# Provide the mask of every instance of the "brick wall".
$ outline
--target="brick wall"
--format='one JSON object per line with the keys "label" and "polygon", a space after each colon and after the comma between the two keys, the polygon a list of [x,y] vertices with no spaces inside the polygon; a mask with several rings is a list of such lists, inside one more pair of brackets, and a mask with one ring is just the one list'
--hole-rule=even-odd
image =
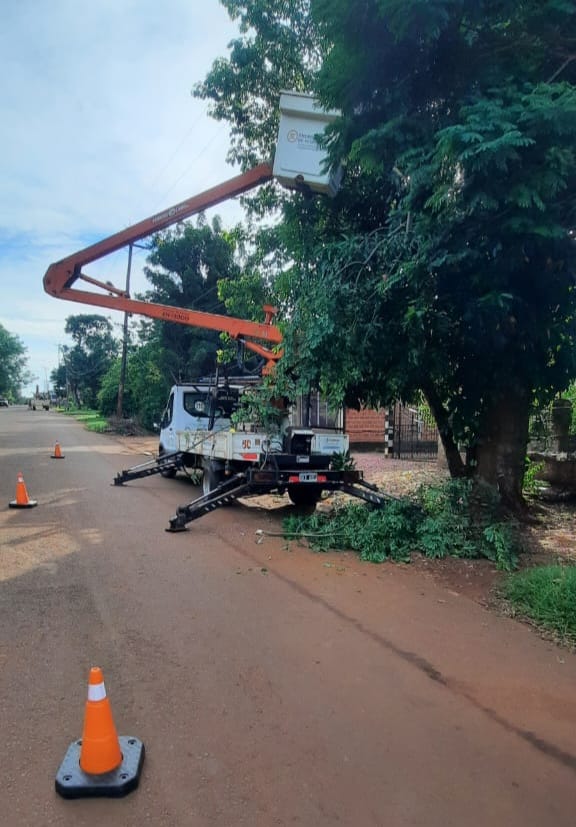
{"label": "brick wall", "polygon": [[351,447],[366,446],[384,450],[385,444],[386,409],[375,410],[365,409],[358,411],[350,409],[346,409],[345,414],[345,430],[349,434]]}

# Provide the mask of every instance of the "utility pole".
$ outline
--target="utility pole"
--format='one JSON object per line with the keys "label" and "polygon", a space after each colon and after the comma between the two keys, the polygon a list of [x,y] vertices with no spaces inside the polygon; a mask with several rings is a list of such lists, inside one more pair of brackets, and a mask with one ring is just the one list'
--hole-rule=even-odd
{"label": "utility pole", "polygon": [[[123,402],[125,386],[127,361],[128,329],[128,325],[129,313],[125,311],[124,315],[122,348],[120,377],[118,390],[117,409],[117,416],[120,420],[123,415]],[[132,261],[133,243],[130,243],[128,249],[128,260],[126,278],[126,296],[130,296],[130,281]]]}

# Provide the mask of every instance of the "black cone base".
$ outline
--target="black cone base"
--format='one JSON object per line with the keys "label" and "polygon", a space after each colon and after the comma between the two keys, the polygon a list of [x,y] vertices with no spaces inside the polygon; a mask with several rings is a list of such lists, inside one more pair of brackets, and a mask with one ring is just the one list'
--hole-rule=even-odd
{"label": "black cone base", "polygon": [[129,736],[119,736],[119,743],[123,759],[121,765],[114,771],[100,775],[90,775],[85,773],[80,766],[81,741],[76,741],[71,744],[57,773],[55,781],[55,789],[63,797],[69,799],[87,797],[123,797],[138,787],[141,772],[144,759],[144,744],[136,738]]}

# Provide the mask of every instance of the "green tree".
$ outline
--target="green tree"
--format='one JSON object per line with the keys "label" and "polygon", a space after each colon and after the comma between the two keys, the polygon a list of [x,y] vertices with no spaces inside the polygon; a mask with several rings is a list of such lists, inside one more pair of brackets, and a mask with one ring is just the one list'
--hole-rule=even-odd
{"label": "green tree", "polygon": [[[309,30],[322,64],[317,72],[304,49],[299,61],[310,67],[309,86],[325,105],[343,112],[331,131],[329,146],[333,163],[345,161],[345,184],[334,202],[308,203],[299,195],[285,211],[283,242],[298,266],[287,267],[277,282],[291,313],[284,363],[353,404],[382,404],[423,391],[438,423],[453,475],[476,475],[497,485],[508,504],[520,507],[529,411],[535,393],[541,401],[563,389],[574,375],[575,246],[570,234],[575,218],[576,61],[572,50],[576,35],[576,4],[567,0],[401,0],[310,0],[310,14],[301,6],[294,18]],[[222,60],[196,92],[218,103],[216,114],[233,122],[237,140],[265,158],[264,130],[243,129],[232,113],[239,82],[244,85],[242,100],[267,100],[263,123],[273,119],[272,100],[248,71],[237,66],[233,50],[224,72]],[[231,3],[243,21],[245,49],[265,39],[268,2]],[[268,83],[275,96],[285,77],[281,76]],[[255,68],[262,57],[250,51]],[[464,462],[457,447],[467,447]],[[322,244],[309,244],[313,234]],[[283,66],[280,55],[272,66]]]}
{"label": "green tree", "polygon": [[[146,300],[159,303],[206,312],[226,315],[226,308],[218,293],[218,284],[239,276],[239,266],[235,260],[236,240],[234,233],[223,232],[219,219],[215,218],[209,226],[201,216],[196,223],[182,223],[174,229],[155,236],[144,272],[153,288],[145,293]],[[155,351],[159,358],[159,368],[168,381],[186,381],[213,372],[216,366],[217,351],[221,346],[220,334],[216,331],[175,323],[146,321],[141,323],[140,330],[142,341],[155,344]]]}
{"label": "green tree", "polygon": [[161,361],[157,352],[155,343],[140,346],[133,355],[129,363],[127,381],[131,396],[134,403],[134,413],[139,423],[144,427],[151,430],[159,423],[168,398],[169,390],[172,383],[171,377],[163,372],[160,367]]}
{"label": "green tree", "polygon": [[322,61],[324,43],[310,17],[310,0],[249,0],[242,2],[235,0],[220,0],[232,19],[238,22],[242,36],[230,42],[228,58],[217,58],[205,80],[194,87],[195,96],[210,101],[212,117],[230,123],[231,145],[228,159],[247,168],[272,156],[278,126],[277,107],[280,93],[282,89],[309,90],[315,73]]}
{"label": "green tree", "polygon": [[[121,367],[121,359],[118,358],[113,361],[106,373],[102,376],[97,396],[98,410],[105,416],[111,416],[117,413],[118,390],[120,381]],[[131,416],[134,411],[134,402],[130,388],[126,382],[123,401],[123,411],[126,416]]]}
{"label": "green tree", "polygon": [[65,396],[67,391],[66,372],[66,368],[64,364],[60,364],[59,366],[51,371],[50,376],[51,385],[57,396],[61,397]]}
{"label": "green tree", "polygon": [[26,368],[27,360],[26,349],[19,337],[11,333],[0,324],[0,395],[8,397],[13,400],[19,398],[22,385],[30,378]]}
{"label": "green tree", "polygon": [[[338,105],[344,115],[332,134],[333,158],[343,154],[357,163],[362,173],[390,176],[389,208],[373,246],[382,278],[377,293],[384,322],[387,307],[399,313],[389,332],[404,336],[410,378],[406,391],[419,384],[438,422],[453,474],[474,473],[497,485],[510,505],[520,504],[530,406],[535,392],[541,400],[563,389],[574,375],[575,248],[570,234],[575,216],[576,67],[566,49],[576,35],[576,5],[571,2],[468,2],[461,0],[349,3],[313,0],[313,14],[332,47],[319,74],[317,90],[326,104]],[[387,377],[372,365],[361,380],[371,379],[386,389]],[[462,464],[455,443],[468,446],[467,465]],[[391,337],[380,338],[385,349]]]}
{"label": "green tree", "polygon": [[117,354],[118,346],[112,334],[112,324],[107,318],[97,314],[81,314],[67,317],[64,330],[74,341],[74,346],[64,348],[63,352],[66,375],[70,389],[76,404],[90,406],[95,405],[101,381]]}
{"label": "green tree", "polygon": [[[168,393],[171,385],[171,377],[164,374],[160,367],[162,360],[157,341],[148,343],[139,343],[131,347],[128,354],[126,381],[123,404],[124,413],[137,421],[139,425],[150,430],[159,422],[168,397]],[[113,416],[116,412],[121,363],[117,358],[102,379],[98,397],[98,406],[101,413],[106,416]]]}

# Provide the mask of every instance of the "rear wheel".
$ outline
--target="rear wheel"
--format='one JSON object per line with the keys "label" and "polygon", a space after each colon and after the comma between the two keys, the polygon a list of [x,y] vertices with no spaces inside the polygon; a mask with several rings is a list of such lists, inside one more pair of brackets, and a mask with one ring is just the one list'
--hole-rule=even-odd
{"label": "rear wheel", "polygon": [[197,486],[200,485],[202,477],[202,468],[198,463],[198,459],[194,454],[184,453],[182,456],[182,469],[193,485]]}
{"label": "rear wheel", "polygon": [[289,498],[294,505],[301,508],[309,508],[314,509],[320,498],[322,489],[315,485],[305,484],[299,484],[297,485],[289,485],[287,489]]}

